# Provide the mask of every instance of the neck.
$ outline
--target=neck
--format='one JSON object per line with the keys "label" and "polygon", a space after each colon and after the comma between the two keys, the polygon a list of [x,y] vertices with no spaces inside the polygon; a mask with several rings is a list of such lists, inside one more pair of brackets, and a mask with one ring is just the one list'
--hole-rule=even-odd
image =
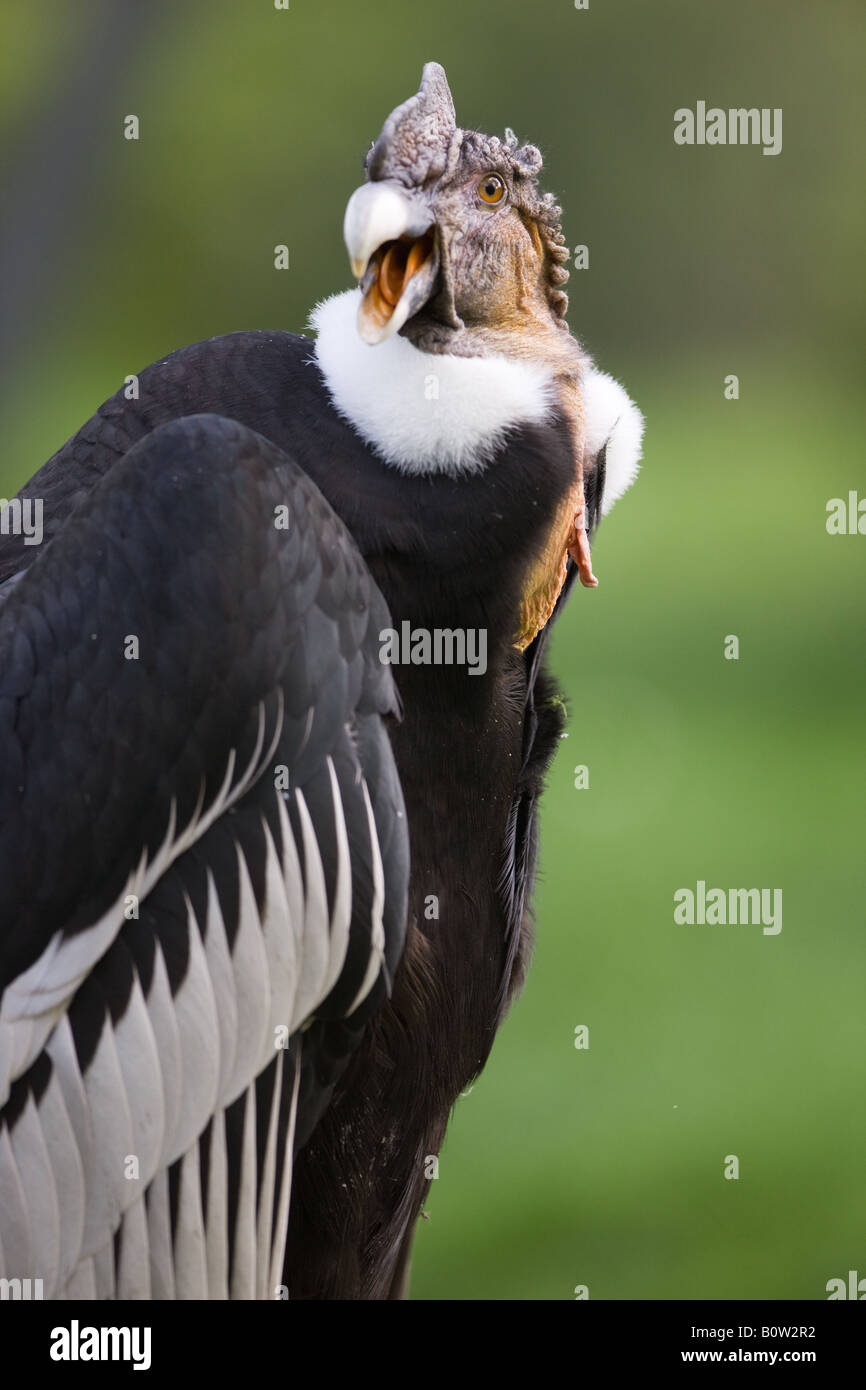
{"label": "neck", "polygon": [[438,338],[433,350],[398,334],[373,347],[363,342],[357,333],[356,320],[360,291],[350,291],[319,304],[311,321],[317,333],[315,355],[335,407],[385,462],[405,473],[469,474],[483,471],[498,452],[508,432],[521,424],[542,423],[560,404],[551,362],[543,353],[515,350],[504,331],[470,329],[454,330],[447,345]]}
{"label": "neck", "polygon": [[533,303],[523,306],[505,321],[494,323],[462,322],[457,329],[423,312],[410,319],[400,334],[419,350],[426,353],[468,357],[500,356],[510,360],[536,363],[557,375],[564,373],[578,377],[586,358],[578,342],[571,334],[564,319],[554,317],[546,303]]}

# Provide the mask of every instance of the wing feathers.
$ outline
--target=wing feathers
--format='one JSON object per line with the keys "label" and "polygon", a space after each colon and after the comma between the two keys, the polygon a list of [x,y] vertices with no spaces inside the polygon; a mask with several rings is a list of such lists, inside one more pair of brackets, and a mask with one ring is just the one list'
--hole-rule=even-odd
{"label": "wing feathers", "polygon": [[[388,983],[384,947],[398,956],[404,931],[408,860],[402,799],[384,720],[398,708],[390,673],[379,664],[377,635],[389,616],[355,545],[313,484],[275,446],[228,420],[198,416],[155,430],[104,476],[0,604],[0,707],[12,778],[0,782],[0,1275],[43,1278],[46,1298],[270,1298],[281,1281],[290,1205],[293,1152],[301,1098],[319,1114],[361,1031],[340,1026],[347,1015],[375,1005]],[[123,660],[121,633],[141,633],[141,664]],[[376,816],[403,852],[382,854]],[[274,508],[288,505],[292,523],[286,534],[273,527]]]}

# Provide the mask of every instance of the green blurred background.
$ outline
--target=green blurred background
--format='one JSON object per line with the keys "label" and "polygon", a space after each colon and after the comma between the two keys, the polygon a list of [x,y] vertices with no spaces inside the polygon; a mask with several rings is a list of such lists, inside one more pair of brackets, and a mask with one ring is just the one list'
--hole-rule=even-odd
{"label": "green blurred background", "polygon": [[[624,381],[646,414],[645,469],[605,523],[593,551],[600,590],[576,593],[555,635],[554,658],[573,715],[544,803],[535,964],[482,1077],[457,1107],[415,1250],[415,1299],[571,1299],[579,1283],[595,1298],[824,1298],[827,1279],[866,1269],[863,794],[865,537],[826,534],[826,501],[866,487],[858,358],[864,312],[861,72],[866,13],[856,1],[593,0],[585,12],[565,0],[440,0],[432,6],[292,0],[286,13],[260,3],[4,2],[0,14],[0,346],[1,494],[8,497],[132,372],[184,343],[243,327],[302,329],[315,300],[350,283],[340,226],[365,150],[391,108],[416,90],[424,60],[446,65],[461,124],[501,132],[507,123],[545,152],[545,182],[562,199],[568,243],[589,245],[590,269],[572,273],[570,323],[601,365]],[[784,108],[782,154],[766,158],[758,147],[682,148],[673,143],[673,110],[696,104]],[[710,886],[783,888],[784,928],[674,926],[672,893],[703,878]],[[275,244],[289,245],[291,270],[273,270]],[[139,115],[140,141],[123,140],[123,117]],[[725,1155],[739,1156],[740,1180],[724,1180]],[[727,634],[740,637],[739,661],[722,657]],[[740,400],[723,398],[728,373],[740,377]],[[589,789],[574,789],[575,765],[589,766]],[[590,1028],[589,1050],[572,1045],[578,1024]]]}

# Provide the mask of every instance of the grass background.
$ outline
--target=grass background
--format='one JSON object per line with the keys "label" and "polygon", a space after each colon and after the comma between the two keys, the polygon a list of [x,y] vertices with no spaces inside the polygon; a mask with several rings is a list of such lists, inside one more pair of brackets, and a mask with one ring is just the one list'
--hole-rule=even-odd
{"label": "grass background", "polygon": [[[857,90],[865,15],[856,3],[613,1],[579,12],[563,0],[441,3],[409,14],[403,3],[230,3],[151,4],[7,2],[0,12],[0,423],[0,494],[8,497],[128,374],[181,344],[244,326],[301,329],[315,300],[350,283],[339,228],[366,149],[388,111],[416,89],[422,63],[434,57],[447,67],[461,123],[536,139],[546,155],[545,182],[562,197],[568,242],[590,246],[590,269],[572,274],[570,322],[603,367],[624,380],[648,418],[643,475],[604,524],[593,553],[602,587],[575,595],[554,636],[554,661],[572,711],[544,804],[535,965],[479,1082],[458,1104],[416,1245],[414,1298],[567,1299],[584,1283],[593,1298],[824,1298],[827,1279],[866,1269],[863,804],[864,590],[866,537],[826,535],[826,501],[865,486],[862,439],[863,203]],[[673,110],[706,103],[784,108],[783,150],[675,147]],[[672,893],[701,879],[714,886],[783,888],[784,930],[768,938],[756,927],[675,927]],[[291,271],[273,271],[273,245],[290,246]],[[140,117],[141,140],[122,140],[123,117]],[[739,1181],[723,1179],[726,1154],[740,1157]],[[723,399],[727,374],[739,375],[740,400]],[[726,635],[740,637],[739,661],[723,659]],[[574,1050],[576,1025],[589,1025],[590,1050]],[[590,788],[573,788],[575,765],[589,766]]]}

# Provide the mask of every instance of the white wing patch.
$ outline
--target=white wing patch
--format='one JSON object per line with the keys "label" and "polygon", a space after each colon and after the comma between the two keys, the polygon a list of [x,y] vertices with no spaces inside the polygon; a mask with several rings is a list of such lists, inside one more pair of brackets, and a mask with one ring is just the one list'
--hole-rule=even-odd
{"label": "white wing patch", "polygon": [[373,810],[366,781],[362,779],[362,787],[367,815],[372,854],[373,886],[374,890],[371,911],[371,953],[364,979],[358,992],[347,1012],[351,1014],[367,996],[384,964],[385,936],[383,922],[384,896],[384,873],[378,841]]}
{"label": "white wing patch", "polygon": [[42,1049],[51,1028],[93,966],[103,956],[123,926],[126,903],[131,896],[143,902],[164,873],[183,852],[202,837],[221,814],[237,803],[270,763],[283,729],[284,699],[281,689],[275,729],[264,755],[265,725],[264,704],[259,704],[257,737],[254,751],[243,774],[234,781],[236,750],[230,750],[223,782],[207,813],[201,814],[205,796],[204,786],[190,822],[182,832],[176,833],[176,802],[171,802],[166,833],[160,848],[149,860],[145,849],[116,901],[96,923],[70,937],[58,930],[35,962],[5,988],[0,1001],[0,1108],[7,1102],[10,1084],[26,1070]]}
{"label": "white wing patch", "polygon": [[[53,1001],[53,1014],[32,1017],[33,1001],[23,990],[24,974],[15,982],[14,1061],[44,1049],[52,1069],[38,1100],[30,1093],[13,1122],[0,1124],[0,1278],[42,1277],[45,1298],[270,1298],[282,1277],[291,1187],[292,1149],[300,1073],[301,1030],[341,978],[353,923],[352,870],[348,828],[336,770],[330,757],[323,772],[331,795],[334,839],[327,877],[307,802],[298,788],[292,792],[301,844],[297,844],[282,792],[275,791],[280,847],[264,816],[258,821],[264,852],[264,896],[257,902],[247,858],[237,840],[237,918],[230,936],[216,880],[208,870],[205,906],[197,910],[185,894],[186,969],[173,991],[159,936],[154,939],[146,987],[124,938],[105,944],[105,918],[90,939],[90,952],[120,951],[133,982],[125,1010],[113,1021],[97,974],[79,985],[81,1013],[90,1020],[104,1017],[95,1047],[80,1066],[74,1019],[56,999],[61,980],[78,979],[89,952],[79,944],[61,975],[50,973],[64,953],[56,938],[28,977]],[[370,796],[362,777],[373,891],[368,930],[369,956],[350,1013],[371,990],[383,965],[385,880]],[[198,837],[189,826],[177,836],[172,808],[171,830],[154,861],[136,874],[149,877],[157,858],[164,867]],[[230,806],[248,775],[235,782],[232,762],[218,800]],[[231,1172],[227,1124],[228,1108],[242,1137]],[[296,1038],[292,1065],[275,1036],[280,1025]],[[257,1080],[270,1066],[274,1084],[257,1091]],[[233,1185],[234,1226],[229,1231],[230,1181]],[[253,764],[260,764],[265,741],[260,736]],[[192,824],[214,819],[201,816],[201,801]]]}

